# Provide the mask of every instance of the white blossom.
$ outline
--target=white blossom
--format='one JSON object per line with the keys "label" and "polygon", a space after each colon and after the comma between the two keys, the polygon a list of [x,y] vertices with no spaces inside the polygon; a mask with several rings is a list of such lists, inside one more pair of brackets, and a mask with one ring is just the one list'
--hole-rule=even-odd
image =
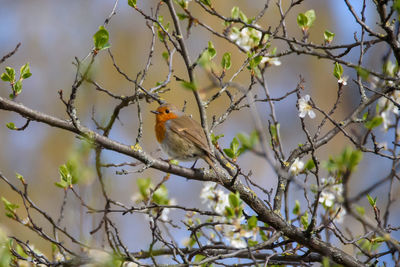
{"label": "white blossom", "polygon": [[347,81],[349,77],[347,76],[343,76],[345,77],[341,77],[338,81],[338,84],[343,84],[341,85],[345,86],[347,85]]}
{"label": "white blossom", "polygon": [[322,191],[319,198],[319,203],[320,203],[327,207],[332,207],[334,203],[335,197],[335,196],[332,192]]}
{"label": "white blossom", "polygon": [[279,66],[281,65],[281,60],[280,62],[279,58],[275,57],[264,56],[261,61],[260,64],[266,64],[270,65]]}
{"label": "white blossom", "polygon": [[64,261],[65,259],[63,255],[59,252],[57,252],[54,257],[55,259],[55,261],[60,262]]}
{"label": "white blossom", "polygon": [[292,175],[296,175],[300,173],[304,168],[304,163],[300,160],[298,159],[300,158],[296,158],[294,162],[292,164],[289,170],[289,171]]}
{"label": "white blossom", "polygon": [[261,39],[262,33],[259,31],[253,28],[246,27],[240,30],[234,27],[232,30],[231,35],[230,33],[229,38],[233,41],[239,46],[246,51],[248,51],[252,48],[258,45]]}
{"label": "white blossom", "polygon": [[223,191],[219,189],[217,191],[216,187],[215,189],[216,185],[214,182],[206,182],[201,192],[200,197],[201,198],[203,203],[207,204],[208,208],[209,208],[218,213],[220,214],[224,213],[225,207],[229,205],[229,201],[228,194],[227,194]]}
{"label": "white blossom", "polygon": [[316,116],[315,112],[312,109],[311,105],[309,104],[310,98],[310,97],[308,94],[298,100],[299,116],[299,117],[304,118],[308,113],[308,116],[312,119],[314,119]]}

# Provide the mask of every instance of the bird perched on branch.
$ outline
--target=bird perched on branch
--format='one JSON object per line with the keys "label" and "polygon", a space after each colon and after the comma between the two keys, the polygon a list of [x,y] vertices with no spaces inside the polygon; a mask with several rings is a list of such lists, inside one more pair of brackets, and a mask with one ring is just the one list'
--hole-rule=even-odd
{"label": "bird perched on branch", "polygon": [[214,157],[209,146],[203,129],[199,123],[179,110],[174,105],[166,103],[159,106],[156,111],[150,111],[156,115],[155,131],[156,137],[162,148],[171,158],[183,161],[192,161],[201,158],[206,161],[215,172],[216,172],[215,166],[213,161]]}

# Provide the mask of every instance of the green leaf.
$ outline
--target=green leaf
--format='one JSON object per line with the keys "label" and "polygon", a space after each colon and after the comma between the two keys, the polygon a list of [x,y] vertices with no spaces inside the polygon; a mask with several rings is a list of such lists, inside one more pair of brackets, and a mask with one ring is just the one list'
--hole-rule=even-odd
{"label": "green leaf", "polygon": [[224,53],[224,54],[222,58],[221,65],[224,70],[229,70],[231,66],[231,53],[228,52]]}
{"label": "green leaf", "polygon": [[365,211],[364,207],[356,205],[356,209],[357,213],[361,215],[362,216],[364,216],[365,212]]}
{"label": "green leaf", "polygon": [[234,6],[231,11],[231,16],[234,20],[235,19],[239,18],[239,13],[240,11],[238,6]]}
{"label": "green leaf", "polygon": [[367,80],[369,75],[369,71],[365,69],[360,66],[355,67],[356,70],[358,75],[362,78],[362,79]]}
{"label": "green leaf", "polygon": [[13,90],[15,94],[15,95],[19,95],[22,91],[22,81],[20,80],[16,82],[13,86]]}
{"label": "green leaf", "polygon": [[332,42],[335,35],[336,34],[329,31],[330,30],[325,30],[324,33],[324,38],[325,42],[330,43]]}
{"label": "green leaf", "polygon": [[293,214],[298,216],[299,214],[300,216],[300,202],[297,200],[295,200],[295,206],[292,211]]}
{"label": "green leaf", "polygon": [[233,153],[235,154],[233,155],[237,155],[239,147],[239,142],[237,138],[235,137],[234,137],[230,145],[230,149],[231,148]]}
{"label": "green leaf", "polygon": [[311,27],[316,19],[316,15],[314,10],[313,9],[309,9],[311,10],[306,11],[304,15],[307,17],[307,22],[306,26],[309,28]]}
{"label": "green leaf", "polygon": [[251,70],[255,71],[257,66],[259,65],[263,57],[260,55],[258,56],[257,56],[251,59],[249,63],[249,66]]}
{"label": "green leaf", "polygon": [[177,15],[179,19],[179,20],[183,20],[189,18],[189,16],[184,13],[177,13]]}
{"label": "green leaf", "polygon": [[196,91],[197,89],[196,85],[193,83],[186,81],[182,81],[181,84],[184,88],[189,90]]}
{"label": "green leaf", "polygon": [[[254,148],[254,147],[258,142],[259,138],[257,130],[254,130],[250,135],[250,139],[251,147]],[[279,130],[280,125],[279,122],[277,125],[277,126]]]}
{"label": "green leaf", "polygon": [[239,207],[241,204],[241,202],[240,197],[238,192],[235,193],[235,194],[231,192],[228,197],[229,201],[230,207],[235,208]]}
{"label": "green leaf", "polygon": [[309,225],[308,220],[309,219],[308,212],[306,211],[303,216],[302,215],[300,219],[302,226],[303,224],[303,228],[306,229],[308,226]]}
{"label": "green leaf", "polygon": [[168,52],[164,51],[162,54],[162,56],[167,62],[169,58],[169,56]]}
{"label": "green leaf", "polygon": [[11,80],[12,81],[16,80],[15,79],[15,69],[14,69],[10,67],[6,67],[5,69],[7,73]]}
{"label": "green leaf", "polygon": [[11,82],[12,80],[10,76],[9,77],[8,73],[4,72],[5,73],[2,73],[0,77],[1,79],[2,80],[6,82]]}
{"label": "green leaf", "polygon": [[335,62],[333,75],[339,80],[341,77],[343,73],[343,67],[337,62]]}
{"label": "green leaf", "polygon": [[18,173],[16,173],[16,178],[18,179],[23,183],[25,183],[24,177],[20,174]]}
{"label": "green leaf", "polygon": [[95,49],[98,51],[110,47],[110,46],[108,43],[109,39],[109,35],[108,31],[103,27],[105,26],[100,26],[98,31],[95,33],[93,37]]}
{"label": "green leaf", "polygon": [[10,122],[6,124],[7,128],[11,129],[9,130],[13,130],[17,129],[17,128],[13,122]]}
{"label": "green leaf", "polygon": [[154,203],[161,205],[167,205],[169,204],[168,191],[165,185],[163,184],[154,192],[153,197],[152,199]]}
{"label": "green leaf", "polygon": [[137,178],[137,183],[139,191],[142,197],[146,199],[148,196],[150,192],[151,183],[151,179],[149,178],[139,178],[138,180]]}
{"label": "green leaf", "polygon": [[235,156],[235,155],[232,150],[233,149],[227,148],[223,149],[224,152],[228,157],[233,159]]}
{"label": "green leaf", "polygon": [[270,124],[270,128],[271,136],[273,140],[277,140],[278,136],[278,132],[280,125],[281,124],[277,124],[277,126],[276,127],[273,123],[271,126]]}
{"label": "green leaf", "polygon": [[64,189],[68,188],[68,183],[62,180],[60,181],[55,183],[56,186]]}
{"label": "green leaf", "polygon": [[237,137],[240,141],[242,145],[245,149],[252,149],[252,144],[250,138],[247,134],[242,133],[238,133],[237,136]]}
{"label": "green leaf", "polygon": [[208,6],[211,6],[211,0],[200,0],[200,2]]}
{"label": "green leaf", "polygon": [[26,79],[30,77],[32,74],[30,72],[29,62],[27,63],[21,67],[20,72],[20,76],[22,79]]}
{"label": "green leaf", "polygon": [[256,226],[257,228],[257,224],[258,220],[257,217],[253,215],[253,216],[249,218],[247,222],[248,226],[248,227],[250,230],[255,228]]}
{"label": "green leaf", "polygon": [[243,13],[245,12],[239,11],[239,16],[242,21],[246,23],[248,23],[249,22],[247,16]]}
{"label": "green leaf", "polygon": [[211,140],[213,145],[216,145],[218,141],[221,137],[224,137],[224,134],[216,135],[213,133],[211,133]]}
{"label": "green leaf", "polygon": [[211,41],[209,41],[208,44],[208,53],[210,57],[210,59],[213,59],[216,55],[216,51]]}
{"label": "green leaf", "polygon": [[[368,113],[369,115],[368,111],[364,113],[362,117],[362,121],[363,119],[365,121],[368,117]],[[376,106],[379,107],[379,105]]]}
{"label": "green leaf", "polygon": [[60,182],[59,182],[64,188],[69,187],[71,187],[73,183],[73,177],[70,170],[66,164],[64,164],[59,167],[60,178]]}
{"label": "green leaf", "polygon": [[371,119],[371,120],[366,122],[364,125],[367,129],[372,130],[372,129],[377,127],[383,123],[383,118],[380,116],[378,116]]}
{"label": "green leaf", "polygon": [[16,204],[14,204],[10,202],[4,197],[1,198],[1,199],[4,205],[5,209],[13,214],[15,214],[17,209],[18,208],[20,207]]}
{"label": "green leaf", "polygon": [[309,159],[305,165],[304,169],[305,168],[307,170],[313,170],[311,169],[315,168],[315,163],[313,159]]}
{"label": "green leaf", "polygon": [[299,13],[297,17],[297,23],[300,28],[304,29],[306,28],[308,23],[308,19],[306,15],[302,13]]}
{"label": "green leaf", "polygon": [[376,196],[374,199],[368,194],[367,193],[367,197],[369,204],[373,207],[375,207],[376,206],[377,198]]}
{"label": "green leaf", "polygon": [[136,5],[137,1],[135,0],[128,0],[128,5],[132,7],[136,8]]}
{"label": "green leaf", "polygon": [[235,213],[234,214],[234,209],[228,206],[225,206],[225,214],[224,214],[227,218],[231,218],[233,217]]}

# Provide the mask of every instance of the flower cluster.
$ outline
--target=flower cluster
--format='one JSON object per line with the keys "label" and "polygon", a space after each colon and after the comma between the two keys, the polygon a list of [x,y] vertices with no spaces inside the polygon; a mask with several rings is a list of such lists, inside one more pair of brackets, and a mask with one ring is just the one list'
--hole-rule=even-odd
{"label": "flower cluster", "polygon": [[328,179],[322,178],[321,181],[323,190],[322,191],[319,198],[319,203],[321,203],[327,212],[332,216],[336,216],[335,218],[336,222],[342,222],[343,218],[346,213],[345,209],[340,204],[343,200],[343,185],[337,182],[333,177],[326,178]]}
{"label": "flower cluster", "polygon": [[233,27],[230,36],[229,34],[229,38],[233,41],[240,47],[246,51],[251,51],[249,50],[257,46],[260,42],[262,36],[261,32],[253,28],[245,27],[240,30],[238,28],[234,27]]}
{"label": "flower cluster", "polygon": [[217,213],[218,213],[224,216],[212,218],[222,224],[215,225],[215,230],[223,234],[224,238],[228,241],[230,245],[236,248],[243,248],[247,247],[246,239],[256,240],[259,229],[256,225],[257,223],[256,219],[251,223],[244,224],[245,219],[242,213],[243,206],[238,199],[237,205],[230,202],[229,197],[236,198],[234,194],[229,195],[220,189],[216,189],[216,184],[212,182],[206,182],[202,190],[200,196],[204,204]]}

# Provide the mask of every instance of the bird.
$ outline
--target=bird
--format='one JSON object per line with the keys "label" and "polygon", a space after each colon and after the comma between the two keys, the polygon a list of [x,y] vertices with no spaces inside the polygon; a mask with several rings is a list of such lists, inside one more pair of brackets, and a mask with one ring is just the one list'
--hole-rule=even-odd
{"label": "bird", "polygon": [[150,111],[156,115],[155,132],[157,140],[160,144],[163,151],[169,156],[174,159],[182,161],[195,161],[192,167],[193,168],[198,158],[202,158],[217,173],[213,160],[215,157],[211,151],[206,136],[202,127],[197,121],[176,108],[173,104],[166,103],[161,105],[155,110]]}

